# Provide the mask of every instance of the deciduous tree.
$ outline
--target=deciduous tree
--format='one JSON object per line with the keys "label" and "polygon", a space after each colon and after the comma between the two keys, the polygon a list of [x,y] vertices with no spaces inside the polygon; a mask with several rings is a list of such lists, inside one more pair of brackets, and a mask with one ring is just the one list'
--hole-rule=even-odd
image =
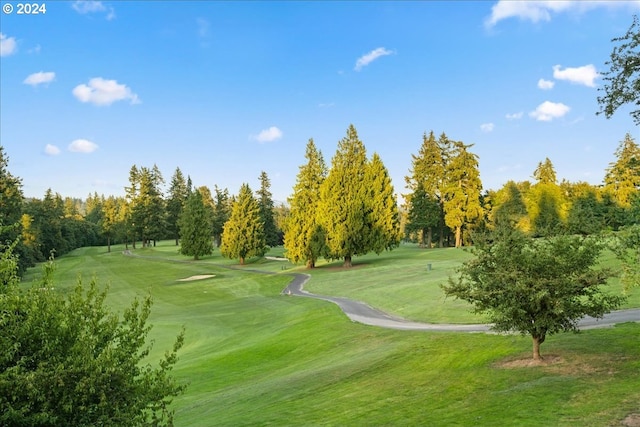
{"label": "deciduous tree", "polygon": [[599,256],[604,247],[602,242],[594,238],[574,236],[560,236],[537,239],[527,237],[517,229],[500,234],[491,244],[481,238],[476,241],[475,257],[461,265],[458,278],[450,278],[448,285],[442,285],[446,295],[466,300],[472,304],[475,312],[486,314],[495,331],[515,331],[532,336],[533,345],[533,359],[540,360],[540,346],[547,336],[562,331],[577,331],[577,322],[585,315],[599,318],[625,301],[623,297],[604,293],[602,287],[611,275],[610,271],[596,267]]}
{"label": "deciduous tree", "polygon": [[[0,339],[0,424],[9,426],[72,426],[107,425],[129,426],[150,425],[173,425],[173,412],[170,407],[171,400],[185,389],[170,373],[177,360],[177,352],[183,346],[184,330],[179,334],[171,350],[166,352],[155,368],[147,360],[151,347],[147,340],[151,326],[147,323],[152,305],[150,296],[141,301],[137,300],[120,316],[110,311],[105,302],[108,293],[100,290],[94,279],[87,287],[80,281],[71,293],[63,293],[56,290],[51,277],[52,263],[46,263],[44,279],[27,290],[23,290],[17,285],[15,276],[5,288],[0,303],[2,318],[2,333]],[[0,257],[0,277],[9,277],[2,272],[11,266],[11,257],[4,250]]]}
{"label": "deciduous tree", "polygon": [[[606,63],[610,69],[602,74],[605,85],[598,90],[604,91],[604,95],[597,98],[600,106],[599,114],[603,114],[609,119],[622,106],[627,104],[640,106],[640,22],[637,15],[634,14],[632,24],[625,35],[613,39],[612,42],[619,43],[613,49],[609,59]],[[630,112],[636,124],[640,126],[640,108]]]}

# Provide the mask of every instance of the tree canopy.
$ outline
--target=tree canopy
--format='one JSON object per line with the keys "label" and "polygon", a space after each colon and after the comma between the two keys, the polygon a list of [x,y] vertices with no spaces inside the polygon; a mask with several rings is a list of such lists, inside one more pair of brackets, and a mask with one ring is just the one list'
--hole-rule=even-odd
{"label": "tree canopy", "polygon": [[179,220],[179,227],[181,243],[180,252],[185,255],[193,256],[196,261],[202,256],[213,254],[213,243],[211,229],[211,216],[203,200],[201,191],[193,191],[188,197]]}
{"label": "tree canopy", "polygon": [[[598,114],[604,114],[606,118],[610,118],[622,106],[628,104],[640,107],[640,23],[638,16],[634,14],[632,23],[625,35],[613,39],[612,42],[617,43],[614,47],[610,56],[610,60],[605,63],[610,68],[602,74],[605,85],[598,90],[604,91],[604,95],[597,98],[600,108]],[[630,111],[636,125],[640,125],[640,108]]]}
{"label": "tree canopy", "polygon": [[241,186],[237,199],[233,202],[229,219],[225,224],[222,236],[222,241],[220,249],[223,256],[231,259],[238,258],[241,265],[245,263],[246,258],[256,256],[263,256],[266,252],[267,248],[265,240],[263,223],[260,214],[260,207],[253,195],[251,188],[246,183]]}
{"label": "tree canopy", "polygon": [[[169,374],[177,361],[177,352],[183,346],[184,330],[179,334],[171,350],[167,351],[156,368],[146,361],[152,346],[146,342],[151,326],[147,324],[152,304],[150,296],[141,301],[136,299],[121,317],[111,312],[104,303],[108,292],[100,290],[94,279],[86,287],[79,278],[76,288],[67,294],[57,291],[52,280],[53,262],[45,264],[43,279],[27,290],[21,290],[17,284],[17,276],[1,289],[0,308],[2,315],[0,344],[0,424],[10,426],[78,426],[101,425],[108,426],[173,425],[173,412],[169,405],[174,397],[182,393],[185,387]],[[12,267],[10,250],[5,249],[0,255],[0,277],[12,277],[6,274]]]}
{"label": "tree canopy", "polygon": [[457,278],[450,278],[448,285],[442,285],[446,295],[466,300],[472,304],[475,312],[486,314],[495,331],[515,331],[532,336],[533,345],[533,359],[540,360],[540,346],[547,336],[562,331],[578,331],[577,322],[586,315],[599,318],[625,301],[623,297],[603,293],[602,288],[612,273],[608,269],[596,268],[598,258],[605,245],[596,238],[564,235],[534,239],[517,230],[503,229],[493,235],[491,240],[479,239],[473,252],[476,256],[463,264],[459,269]]}
{"label": "tree canopy", "polygon": [[314,268],[318,257],[325,255],[326,250],[325,239],[325,234],[318,220],[318,208],[320,201],[320,188],[327,174],[327,169],[322,154],[317,148],[314,142],[311,138],[307,144],[305,152],[306,164],[300,166],[293,191],[293,195],[289,198],[290,208],[290,214],[288,218],[285,232],[284,243],[286,249],[285,256],[295,263],[302,261],[306,262],[306,268]]}

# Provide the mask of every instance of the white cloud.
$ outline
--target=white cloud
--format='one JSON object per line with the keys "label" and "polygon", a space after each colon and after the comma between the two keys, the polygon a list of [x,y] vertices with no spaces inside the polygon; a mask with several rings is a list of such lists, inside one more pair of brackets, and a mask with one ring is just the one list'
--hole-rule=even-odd
{"label": "white cloud", "polygon": [[500,0],[492,6],[491,16],[485,19],[485,26],[492,27],[502,20],[510,18],[518,18],[522,20],[526,20],[536,23],[540,21],[550,21],[553,14],[566,12],[583,13],[596,8],[626,8],[630,10],[635,10],[640,9],[640,0],[628,1],[594,0],[589,1],[577,0],[568,1],[570,0],[560,1],[556,0],[536,1],[524,1]]}
{"label": "white cloud", "polygon": [[505,115],[506,119],[510,120],[514,120],[521,119],[523,116],[523,112],[518,112],[516,113],[509,113]]}
{"label": "white cloud", "polygon": [[89,102],[95,105],[102,106],[110,105],[114,102],[124,100],[130,100],[130,104],[139,104],[141,102],[136,94],[132,92],[130,88],[123,84],[118,84],[116,80],[106,80],[102,78],[92,78],[87,85],[82,84],[75,87],[72,92],[77,99],[82,102]]}
{"label": "white cloud", "polygon": [[44,72],[40,72],[34,73],[28,76],[22,83],[27,84],[34,86],[34,87],[40,84],[44,84],[52,82],[55,78],[55,72]]}
{"label": "white cloud", "polygon": [[361,69],[380,57],[393,54],[394,52],[386,49],[383,47],[379,47],[364,55],[357,59],[356,64],[354,68],[355,71],[360,71]]}
{"label": "white cloud", "polygon": [[254,139],[261,143],[270,142],[275,141],[282,138],[283,132],[278,128],[274,126],[263,130],[257,135],[256,135],[249,138]]}
{"label": "white cloud", "polygon": [[550,81],[540,78],[537,85],[539,89],[545,90],[549,90],[553,88],[555,84],[553,81]]}
{"label": "white cloud", "polygon": [[115,10],[111,7],[107,7],[102,1],[90,0],[77,0],[72,4],[72,8],[81,14],[98,13],[107,13],[106,19],[111,20],[115,18]]}
{"label": "white cloud", "polygon": [[480,127],[481,131],[488,133],[493,131],[495,126],[494,123],[483,123],[485,124],[481,124]]}
{"label": "white cloud", "polygon": [[57,146],[49,144],[47,144],[44,150],[46,155],[53,156],[60,154],[60,150]]}
{"label": "white cloud", "polygon": [[335,104],[334,102],[330,102],[328,103],[322,103],[318,104],[318,107],[321,108],[327,108],[335,106]]}
{"label": "white cloud", "polygon": [[546,101],[541,104],[533,111],[529,113],[529,115],[539,121],[550,121],[556,118],[562,117],[570,111],[570,107],[564,104]]}
{"label": "white cloud", "polygon": [[4,34],[0,33],[0,56],[7,56],[12,54],[17,51],[17,45],[16,41],[14,37],[9,37]]}
{"label": "white cloud", "polygon": [[575,84],[581,84],[590,87],[595,87],[595,79],[599,76],[593,64],[589,64],[579,67],[561,69],[561,65],[557,65],[553,66],[553,75],[555,79],[568,81]]}
{"label": "white cloud", "polygon": [[72,141],[70,145],[68,146],[68,150],[72,152],[85,153],[90,153],[95,151],[98,149],[98,145],[88,140],[84,139],[77,139]]}

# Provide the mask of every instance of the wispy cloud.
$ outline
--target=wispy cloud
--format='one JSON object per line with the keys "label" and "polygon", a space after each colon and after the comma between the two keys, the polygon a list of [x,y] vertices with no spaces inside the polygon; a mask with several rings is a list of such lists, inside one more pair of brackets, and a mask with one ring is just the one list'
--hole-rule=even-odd
{"label": "wispy cloud", "polygon": [[202,18],[197,18],[196,22],[197,24],[197,29],[199,37],[204,38],[209,36],[210,32],[210,24],[206,19]]}
{"label": "wispy cloud", "polygon": [[539,121],[550,121],[554,119],[562,117],[570,111],[570,107],[562,103],[557,103],[546,101],[541,104],[533,111],[529,113],[531,117]]}
{"label": "wispy cloud", "polygon": [[50,156],[55,156],[59,154],[60,154],[60,150],[57,146],[49,144],[48,144],[45,146],[44,153]]}
{"label": "wispy cloud", "polygon": [[517,120],[522,118],[523,116],[523,112],[518,112],[516,113],[509,113],[505,115],[506,119],[509,120]]}
{"label": "wispy cloud", "polygon": [[10,37],[0,32],[0,56],[5,57],[3,56],[8,56],[17,52],[17,43],[14,37]]}
{"label": "wispy cloud", "polygon": [[553,75],[556,80],[565,80],[575,84],[579,84],[591,87],[595,87],[595,80],[599,75],[594,65],[592,63],[584,66],[571,68],[569,67],[562,69],[561,65],[557,65],[553,66]]}
{"label": "wispy cloud", "polygon": [[553,81],[546,80],[541,78],[538,82],[537,85],[538,88],[544,90],[549,90],[553,88],[555,84]]}
{"label": "wispy cloud", "polygon": [[493,131],[495,127],[494,123],[485,123],[480,125],[480,128],[482,132],[488,133]]}
{"label": "wispy cloud", "polygon": [[327,103],[319,103],[318,106],[320,108],[327,108],[335,106],[335,104],[334,102],[331,102]]}
{"label": "wispy cloud", "polygon": [[41,84],[46,84],[54,81],[55,77],[55,72],[44,72],[40,72],[34,73],[28,76],[23,82],[25,84],[31,85],[35,87]]}
{"label": "wispy cloud", "polygon": [[542,21],[550,21],[553,15],[566,12],[579,13],[583,13],[598,8],[605,8],[612,9],[616,8],[634,10],[640,10],[640,1],[620,1],[600,0],[582,1],[584,0],[560,1],[555,0],[539,1],[523,1],[501,0],[493,5],[490,16],[485,19],[485,27],[492,27],[502,20],[511,18],[515,18],[536,23]]}
{"label": "wispy cloud", "polygon": [[272,126],[267,129],[262,130],[258,135],[253,135],[249,138],[255,140],[260,143],[271,142],[281,139],[283,135],[283,133],[278,127]]}
{"label": "wispy cloud", "polygon": [[72,92],[75,97],[80,101],[86,103],[91,103],[100,106],[106,106],[118,101],[125,100],[129,100],[131,104],[139,104],[141,102],[137,94],[133,93],[130,88],[123,84],[118,84],[117,80],[107,80],[99,77],[90,79],[89,84],[82,84],[75,87]]}
{"label": "wispy cloud", "polygon": [[356,71],[361,71],[362,68],[368,65],[372,62],[381,57],[393,54],[394,52],[383,47],[379,47],[364,55],[357,59],[354,69]]}
{"label": "wispy cloud", "polygon": [[92,153],[98,149],[98,145],[88,140],[84,139],[77,139],[72,141],[70,145],[68,146],[68,150],[72,152],[83,153]]}
{"label": "wispy cloud", "polygon": [[115,11],[113,7],[107,6],[101,1],[93,0],[78,0],[72,3],[72,8],[77,12],[81,14],[100,13],[106,13],[106,19],[111,20],[115,18]]}

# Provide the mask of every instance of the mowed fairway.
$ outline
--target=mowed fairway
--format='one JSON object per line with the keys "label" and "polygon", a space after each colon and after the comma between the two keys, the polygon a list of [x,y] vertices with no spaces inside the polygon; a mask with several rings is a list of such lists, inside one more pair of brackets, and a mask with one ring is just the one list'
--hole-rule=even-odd
{"label": "mowed fairway", "polygon": [[[73,286],[80,272],[86,282],[95,274],[101,284],[110,284],[109,304],[120,313],[133,297],[151,294],[154,299],[151,337],[156,341],[150,360],[157,360],[184,324],[187,338],[174,374],[190,384],[185,394],[175,400],[177,426],[312,425],[379,425],[590,426],[619,425],[640,411],[640,323],[550,337],[542,346],[542,353],[557,363],[535,367],[504,367],[505,362],[530,356],[530,338],[511,335],[417,332],[388,330],[351,323],[334,303],[280,295],[290,278],[286,273],[299,270],[286,262],[261,260],[237,270],[220,267],[236,264],[220,257],[219,252],[197,263],[178,255],[172,242],[162,242],[158,247],[131,251],[139,257],[124,256],[122,247],[81,249],[57,260],[56,285],[63,290]],[[422,251],[411,245],[389,253],[357,258],[355,268],[344,272],[337,263],[321,263],[306,288],[314,292],[347,296],[410,319],[446,322],[478,322],[463,303],[444,299],[438,286],[468,253],[457,250]],[[215,275],[205,280],[178,281],[196,275]],[[248,269],[268,270],[275,274],[257,274]],[[636,295],[626,306],[639,306]],[[37,270],[25,279],[32,280]]]}

